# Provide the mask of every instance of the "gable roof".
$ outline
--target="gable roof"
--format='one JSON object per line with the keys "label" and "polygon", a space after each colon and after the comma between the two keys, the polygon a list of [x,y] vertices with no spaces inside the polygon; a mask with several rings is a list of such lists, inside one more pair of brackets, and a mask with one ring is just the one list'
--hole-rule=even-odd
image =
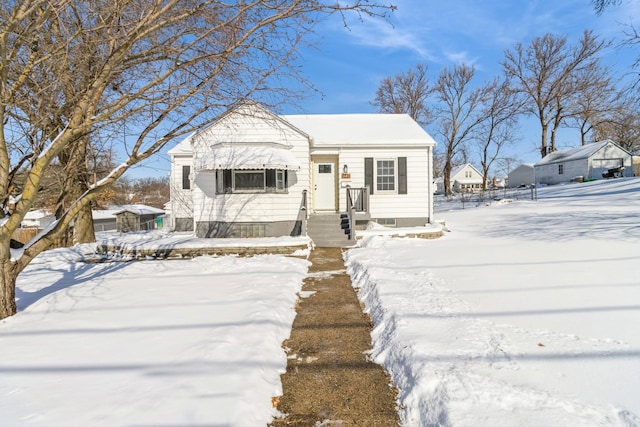
{"label": "gable roof", "polygon": [[391,144],[395,145],[416,146],[433,146],[437,144],[426,131],[407,114],[375,114],[325,114],[303,115],[283,115],[282,118],[310,136],[312,146],[316,147],[325,146],[383,146],[387,147]]}
{"label": "gable roof", "polygon": [[[270,118],[276,119],[289,126],[294,130],[308,137],[313,147],[371,146],[414,146],[418,147],[435,146],[436,142],[424,129],[407,114],[323,114],[301,115],[276,115],[254,101],[229,110],[215,122],[209,126],[193,133],[188,136],[174,147],[168,151],[168,155],[189,155],[193,153],[192,144],[193,138],[219,123],[223,118],[244,107],[249,108],[257,108],[258,114],[266,114]],[[260,142],[258,141],[243,141],[247,142]]]}
{"label": "gable roof", "polygon": [[536,163],[535,166],[537,166],[561,162],[585,159],[591,156],[604,147],[609,144],[612,144],[623,150],[623,149],[610,140],[605,140],[603,141],[591,143],[571,149],[556,151],[549,154]]}
{"label": "gable roof", "polygon": [[[205,135],[208,131],[221,123],[228,117],[235,114],[255,119],[262,119],[276,122],[291,129],[296,132],[308,137],[306,133],[285,120],[280,116],[272,112],[259,103],[254,101],[249,101],[230,108],[218,117],[213,123],[190,134],[166,153],[170,155],[193,155],[193,146],[192,142],[200,135]],[[271,141],[261,141],[254,135],[244,140],[234,140],[234,142],[250,143],[273,142]]]}
{"label": "gable roof", "polygon": [[450,178],[453,178],[461,172],[466,168],[468,167],[474,170],[481,177],[483,176],[482,175],[472,164],[468,163],[458,166],[452,170],[450,174]]}

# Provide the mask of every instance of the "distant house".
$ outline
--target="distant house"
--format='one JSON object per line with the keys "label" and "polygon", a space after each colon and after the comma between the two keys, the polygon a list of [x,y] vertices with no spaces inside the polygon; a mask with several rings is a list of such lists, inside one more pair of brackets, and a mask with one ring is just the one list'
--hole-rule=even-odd
{"label": "distant house", "polygon": [[[450,183],[451,191],[456,192],[474,192],[481,191],[483,187],[483,175],[471,164],[467,163],[453,169],[450,175]],[[445,193],[444,182],[444,178],[439,178],[434,181],[436,185],[436,191],[439,193]]]}
{"label": "distant house", "polygon": [[55,216],[51,213],[41,209],[32,210],[27,213],[21,223],[21,227],[26,228],[44,228],[50,224],[55,220]]}
{"label": "distant house", "polygon": [[158,218],[164,214],[164,211],[160,209],[144,205],[137,205],[125,205],[121,207],[121,209],[114,213],[116,220],[116,229],[120,232],[125,232],[149,230],[157,228],[157,224]]}
{"label": "distant house", "polygon": [[632,154],[610,140],[605,140],[567,150],[552,152],[546,156],[534,165],[536,183],[545,184],[556,184],[580,179],[589,180],[611,177],[633,176]]}
{"label": "distant house", "polygon": [[523,163],[512,171],[508,173],[507,183],[507,187],[514,188],[524,186],[528,186],[534,184],[535,180],[534,165],[530,163]]}

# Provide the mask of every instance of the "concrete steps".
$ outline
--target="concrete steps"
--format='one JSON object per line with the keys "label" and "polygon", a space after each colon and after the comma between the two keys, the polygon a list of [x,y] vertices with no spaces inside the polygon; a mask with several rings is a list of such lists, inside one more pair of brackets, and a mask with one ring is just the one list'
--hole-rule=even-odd
{"label": "concrete steps", "polygon": [[355,245],[355,239],[350,240],[349,237],[351,232],[346,214],[334,213],[314,213],[309,216],[307,224],[307,234],[313,241],[316,247],[349,247]]}

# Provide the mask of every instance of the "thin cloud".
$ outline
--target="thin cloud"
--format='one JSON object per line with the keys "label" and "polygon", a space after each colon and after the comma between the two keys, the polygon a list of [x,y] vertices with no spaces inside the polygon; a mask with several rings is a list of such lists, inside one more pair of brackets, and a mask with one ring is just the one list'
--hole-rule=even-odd
{"label": "thin cloud", "polygon": [[469,53],[465,51],[458,52],[453,52],[445,53],[446,58],[451,62],[456,64],[463,65],[476,66],[477,61],[477,57],[475,58],[469,58]]}
{"label": "thin cloud", "polygon": [[425,45],[426,39],[419,29],[414,28],[396,23],[392,23],[370,18],[366,18],[357,24],[350,26],[349,34],[355,39],[355,43],[362,45],[388,50],[407,50],[412,52],[420,58],[426,60],[434,60],[434,56]]}

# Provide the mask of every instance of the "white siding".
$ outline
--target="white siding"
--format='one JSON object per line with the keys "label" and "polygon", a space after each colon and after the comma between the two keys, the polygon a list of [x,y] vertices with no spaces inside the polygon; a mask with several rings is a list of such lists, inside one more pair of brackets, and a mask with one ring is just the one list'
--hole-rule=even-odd
{"label": "white siding", "polygon": [[302,167],[298,171],[288,171],[288,192],[284,194],[280,193],[228,194],[215,194],[215,171],[205,171],[197,172],[193,192],[195,222],[206,221],[237,222],[265,222],[295,220],[299,211],[304,190],[309,188],[309,146],[307,137],[293,130],[271,115],[258,112],[256,116],[237,114],[230,114],[219,123],[211,127],[194,139],[194,148],[195,156],[203,156],[212,145],[225,142],[248,143],[276,143],[288,147]]}
{"label": "white siding", "polygon": [[191,166],[192,161],[190,156],[176,156],[178,155],[172,157],[171,167],[170,182],[171,213],[172,219],[179,218],[191,218],[193,214],[192,190],[186,190],[182,188],[182,170],[183,166]]}
{"label": "white siding", "polygon": [[534,174],[534,169],[532,165],[523,165],[525,164],[519,166],[508,174],[508,181],[507,185],[512,188],[517,187],[521,185],[529,185],[533,184],[535,179]]}
{"label": "white siding", "polygon": [[[406,218],[429,217],[429,191],[428,148],[414,149],[395,149],[391,147],[387,149],[341,149],[339,156],[339,172],[346,163],[352,178],[349,185],[354,188],[364,187],[364,158],[369,157],[374,157],[374,169],[376,160],[385,159],[396,159],[400,157],[407,157],[407,194],[397,194],[397,180],[396,183],[396,192],[392,194],[381,193],[374,190],[374,194],[370,195],[370,212],[372,218]],[[340,178],[339,193],[339,210],[344,212],[346,205],[346,198],[345,181]]]}
{"label": "white siding", "polygon": [[[569,161],[535,166],[536,182],[542,184],[556,184],[564,182],[568,182],[579,176],[588,177],[587,159],[578,159]],[[560,164],[562,167],[562,173],[560,173]]]}

